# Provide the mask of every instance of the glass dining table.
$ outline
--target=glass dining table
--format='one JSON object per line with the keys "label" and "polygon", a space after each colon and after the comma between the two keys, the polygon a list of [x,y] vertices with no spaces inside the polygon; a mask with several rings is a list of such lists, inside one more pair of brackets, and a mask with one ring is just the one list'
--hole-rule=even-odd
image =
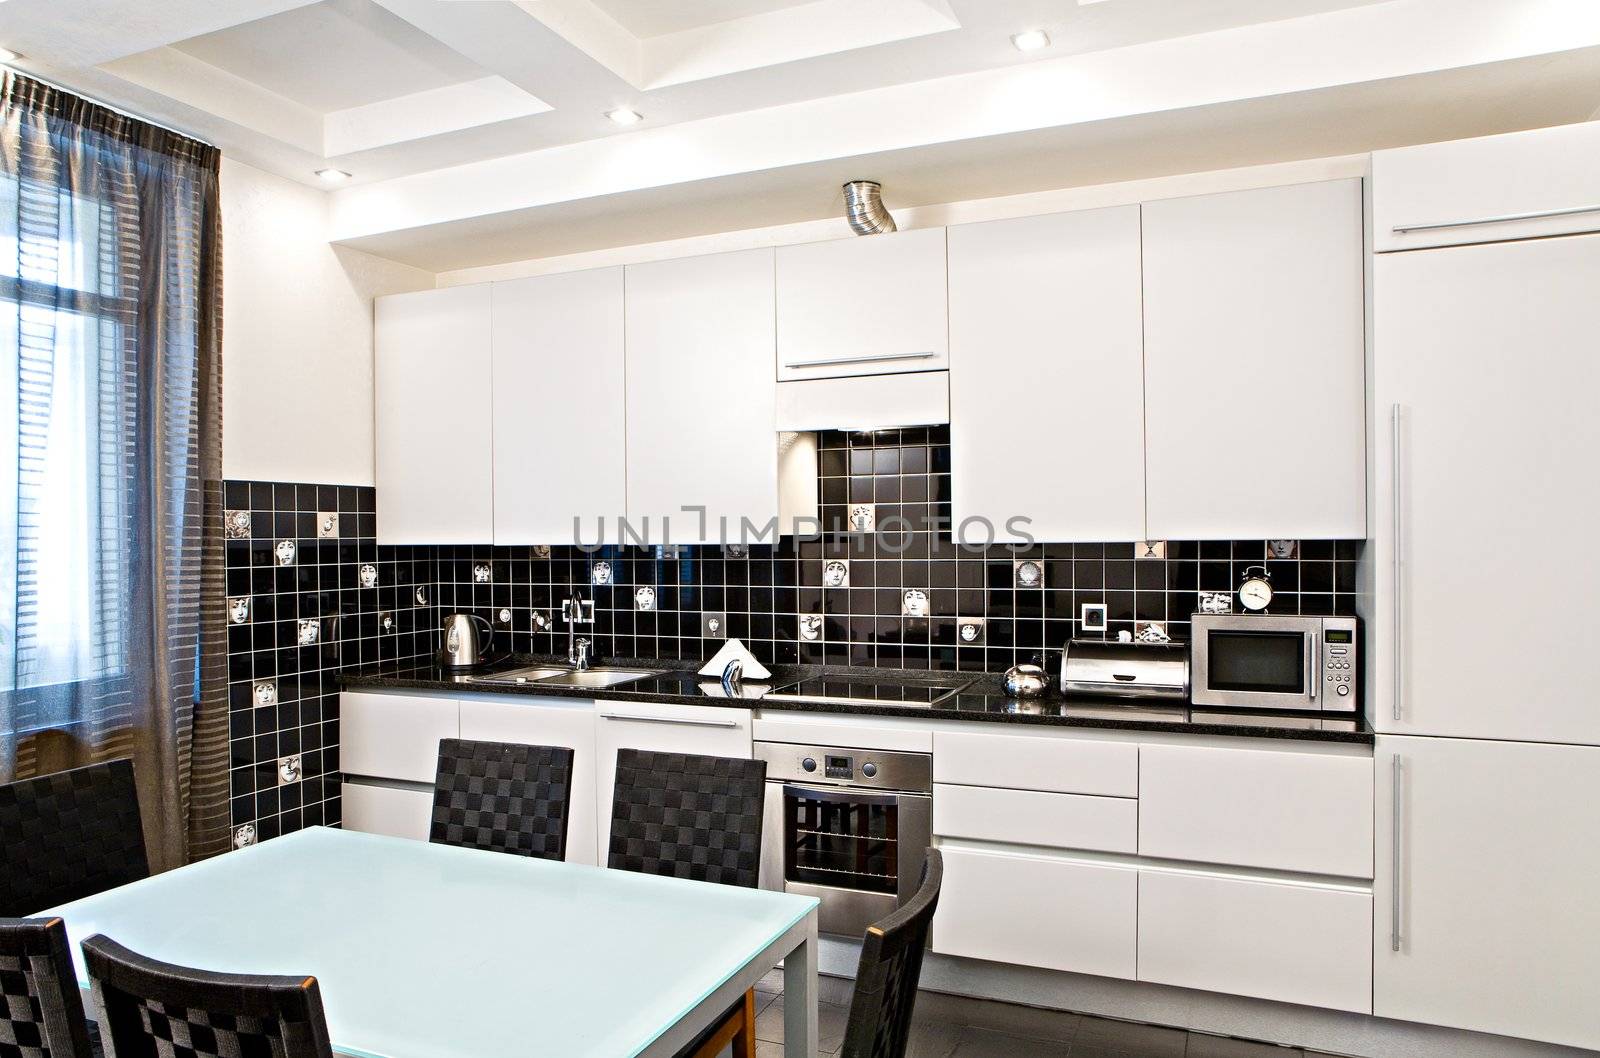
{"label": "glass dining table", "polygon": [[334,1050],[354,1058],[620,1058],[675,1054],[779,962],[783,963],[786,1055],[817,1055],[817,901],[811,897],[659,877],[319,827],[315,827],[47,910],[65,920],[81,986],[88,988],[79,942],[98,932],[152,958],[198,968],[239,973],[314,975],[319,979]]}

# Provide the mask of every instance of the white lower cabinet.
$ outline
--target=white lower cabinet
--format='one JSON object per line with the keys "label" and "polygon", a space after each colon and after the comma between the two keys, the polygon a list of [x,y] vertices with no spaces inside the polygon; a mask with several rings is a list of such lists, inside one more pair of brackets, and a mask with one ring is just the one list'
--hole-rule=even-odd
{"label": "white lower cabinet", "polygon": [[347,691],[341,694],[340,737],[341,771],[347,775],[367,776],[393,780],[433,784],[437,770],[438,745],[441,739],[460,737],[460,703],[454,698],[399,693]]}
{"label": "white lower cabinet", "polygon": [[1141,869],[1138,886],[1138,980],[1363,1013],[1372,1012],[1371,894],[1365,889]]}
{"label": "white lower cabinet", "polygon": [[595,704],[594,700],[555,697],[501,696],[463,699],[460,703],[460,727],[462,739],[570,748],[575,752],[570,787],[566,861],[594,865],[597,847],[595,764]]}
{"label": "white lower cabinet", "polygon": [[342,827],[348,830],[426,841],[430,832],[433,796],[431,790],[384,785],[355,781],[346,781],[341,785]]}
{"label": "white lower cabinet", "polygon": [[1028,966],[1129,979],[1136,975],[1137,872],[1131,868],[1075,861],[1062,857],[942,847],[945,872],[939,907],[932,927],[932,949],[938,953]]}
{"label": "white lower cabinet", "polygon": [[1125,853],[1136,851],[1139,803],[1133,799],[935,784],[933,801],[933,833],[937,836],[996,842]]}
{"label": "white lower cabinet", "polygon": [[602,866],[607,863],[617,752],[623,748],[747,759],[752,756],[752,714],[750,710],[709,706],[673,705],[643,702],[601,702],[596,706],[596,749],[597,863]]}

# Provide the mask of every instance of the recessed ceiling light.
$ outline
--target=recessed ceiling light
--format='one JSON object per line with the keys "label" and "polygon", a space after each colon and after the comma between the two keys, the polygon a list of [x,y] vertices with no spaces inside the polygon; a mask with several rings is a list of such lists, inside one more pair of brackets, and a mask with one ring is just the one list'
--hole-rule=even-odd
{"label": "recessed ceiling light", "polygon": [[1047,47],[1050,43],[1050,39],[1045,31],[1041,29],[1032,29],[1013,35],[1011,41],[1016,49],[1023,52],[1035,51]]}
{"label": "recessed ceiling light", "polygon": [[340,183],[351,178],[351,174],[345,171],[332,168],[327,168],[319,170],[314,173],[326,183]]}
{"label": "recessed ceiling light", "polygon": [[0,63],[10,63],[23,58],[20,54],[5,48],[0,48]]}
{"label": "recessed ceiling light", "polygon": [[613,123],[624,126],[637,124],[643,120],[643,115],[629,108],[618,108],[608,112],[606,115]]}

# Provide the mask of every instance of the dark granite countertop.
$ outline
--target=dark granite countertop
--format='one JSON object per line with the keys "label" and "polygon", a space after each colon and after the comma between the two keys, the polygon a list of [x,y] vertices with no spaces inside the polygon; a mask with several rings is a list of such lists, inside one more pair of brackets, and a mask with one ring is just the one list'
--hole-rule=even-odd
{"label": "dark granite countertop", "polygon": [[[1306,740],[1372,745],[1374,733],[1360,716],[1229,711],[1196,707],[1186,701],[1128,703],[1112,699],[1066,697],[1053,693],[1033,700],[1007,697],[997,675],[869,668],[778,666],[767,685],[746,681],[742,698],[726,698],[718,680],[696,676],[693,666],[656,659],[606,659],[605,666],[648,668],[662,674],[604,689],[547,686],[538,682],[519,684],[482,683],[482,676],[557,659],[518,656],[493,664],[476,674],[458,674],[427,661],[351,670],[340,675],[345,688],[401,689],[562,697],[616,701],[647,701],[826,713],[1070,727],[1088,729],[1172,732],[1240,737]],[[832,678],[868,678],[881,682],[962,688],[933,704],[808,702],[769,700],[765,696],[770,689],[782,693],[782,684],[825,676]]]}

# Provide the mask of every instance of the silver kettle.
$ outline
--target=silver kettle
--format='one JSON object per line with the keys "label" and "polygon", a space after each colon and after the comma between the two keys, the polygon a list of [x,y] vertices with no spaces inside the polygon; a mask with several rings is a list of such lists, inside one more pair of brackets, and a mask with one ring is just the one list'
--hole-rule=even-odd
{"label": "silver kettle", "polygon": [[446,668],[469,668],[483,663],[486,659],[494,630],[489,622],[483,618],[473,614],[455,613],[444,618],[439,655],[439,663]]}

